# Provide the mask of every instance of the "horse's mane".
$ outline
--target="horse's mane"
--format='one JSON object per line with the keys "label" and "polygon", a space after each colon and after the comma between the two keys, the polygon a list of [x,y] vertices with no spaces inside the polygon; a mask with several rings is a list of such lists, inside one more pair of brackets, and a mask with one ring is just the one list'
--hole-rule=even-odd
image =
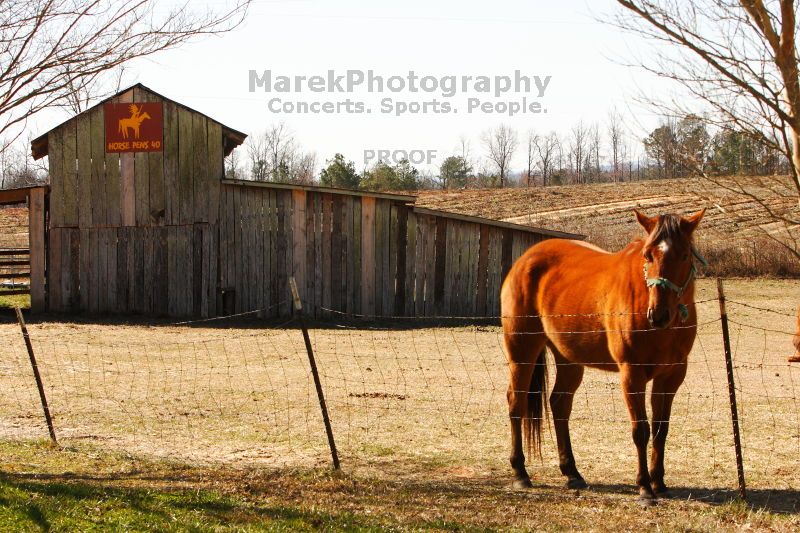
{"label": "horse's mane", "polygon": [[682,236],[682,231],[680,225],[681,217],[673,214],[664,214],[659,216],[656,228],[648,237],[644,243],[644,247],[648,248],[662,241],[676,239]]}

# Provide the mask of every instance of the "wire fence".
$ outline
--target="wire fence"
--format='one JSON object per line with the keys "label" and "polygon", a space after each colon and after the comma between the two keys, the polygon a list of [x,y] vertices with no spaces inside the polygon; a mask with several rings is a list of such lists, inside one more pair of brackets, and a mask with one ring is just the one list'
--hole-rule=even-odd
{"label": "wire fence", "polygon": [[[208,320],[171,323],[31,323],[29,330],[59,441],[139,456],[195,463],[231,463],[269,468],[324,466],[330,464],[330,453],[306,349],[297,320],[268,323],[245,315]],[[510,478],[508,462],[510,433],[506,398],[508,370],[502,347],[503,334],[498,321],[460,317],[429,319],[382,317],[370,320],[329,311],[328,319],[309,323],[309,334],[343,468],[375,475],[457,479]],[[795,315],[789,310],[728,299],[734,372],[747,480],[751,488],[796,489],[800,452],[800,366],[788,364]],[[736,469],[718,300],[708,289],[697,295],[699,323],[686,378],[675,399],[667,448],[667,482],[672,485],[726,491],[736,487]],[[591,485],[632,485],[635,471],[635,454],[617,373],[588,369],[575,395],[570,427],[578,468]],[[48,437],[24,342],[16,324],[0,325],[0,440],[13,441]],[[528,458],[533,481],[561,484],[553,430],[546,434],[542,460]],[[557,368],[550,355],[550,384]],[[598,334],[595,329],[570,334]]]}

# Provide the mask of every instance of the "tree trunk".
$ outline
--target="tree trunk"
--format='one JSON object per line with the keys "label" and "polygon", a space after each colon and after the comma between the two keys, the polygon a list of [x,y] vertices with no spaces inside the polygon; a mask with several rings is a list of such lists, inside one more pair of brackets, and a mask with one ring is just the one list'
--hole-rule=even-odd
{"label": "tree trunk", "polygon": [[798,194],[798,203],[800,206],[800,130],[797,128],[792,128],[791,132],[792,142],[792,164],[794,172],[792,178]]}

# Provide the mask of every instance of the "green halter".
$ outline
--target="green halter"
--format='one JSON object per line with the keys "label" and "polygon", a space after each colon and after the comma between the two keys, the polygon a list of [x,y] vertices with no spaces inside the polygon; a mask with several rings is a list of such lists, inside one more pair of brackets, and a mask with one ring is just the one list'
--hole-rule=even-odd
{"label": "green halter", "polygon": [[[669,279],[661,277],[648,278],[648,269],[649,263],[646,261],[643,267],[645,281],[648,288],[655,287],[659,287],[671,290],[676,293],[678,298],[680,298],[693,280],[696,278],[697,271],[693,260],[688,277],[682,286],[677,285]],[[684,303],[679,303],[678,308],[682,323],[688,320],[689,314],[688,308]],[[705,259],[693,245],[691,249],[693,257],[697,259],[705,268],[709,265]]]}

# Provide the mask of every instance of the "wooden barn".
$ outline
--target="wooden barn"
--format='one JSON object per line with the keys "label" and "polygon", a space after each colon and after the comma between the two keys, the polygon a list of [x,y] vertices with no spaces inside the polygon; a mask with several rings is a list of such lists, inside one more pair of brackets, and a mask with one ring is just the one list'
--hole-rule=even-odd
{"label": "wooden barn", "polygon": [[336,312],[372,316],[493,316],[499,313],[499,289],[503,276],[514,260],[531,244],[551,237],[582,238],[572,234],[417,208],[414,196],[224,179],[224,158],[247,136],[141,85],[135,85],[61,124],[32,142],[34,158],[49,157],[50,183],[45,202],[45,286],[34,289],[44,296],[32,306],[37,310],[103,313],[137,313],[156,316],[207,317],[258,311],[263,317],[291,314],[288,277],[295,276],[307,311],[317,316]]}

